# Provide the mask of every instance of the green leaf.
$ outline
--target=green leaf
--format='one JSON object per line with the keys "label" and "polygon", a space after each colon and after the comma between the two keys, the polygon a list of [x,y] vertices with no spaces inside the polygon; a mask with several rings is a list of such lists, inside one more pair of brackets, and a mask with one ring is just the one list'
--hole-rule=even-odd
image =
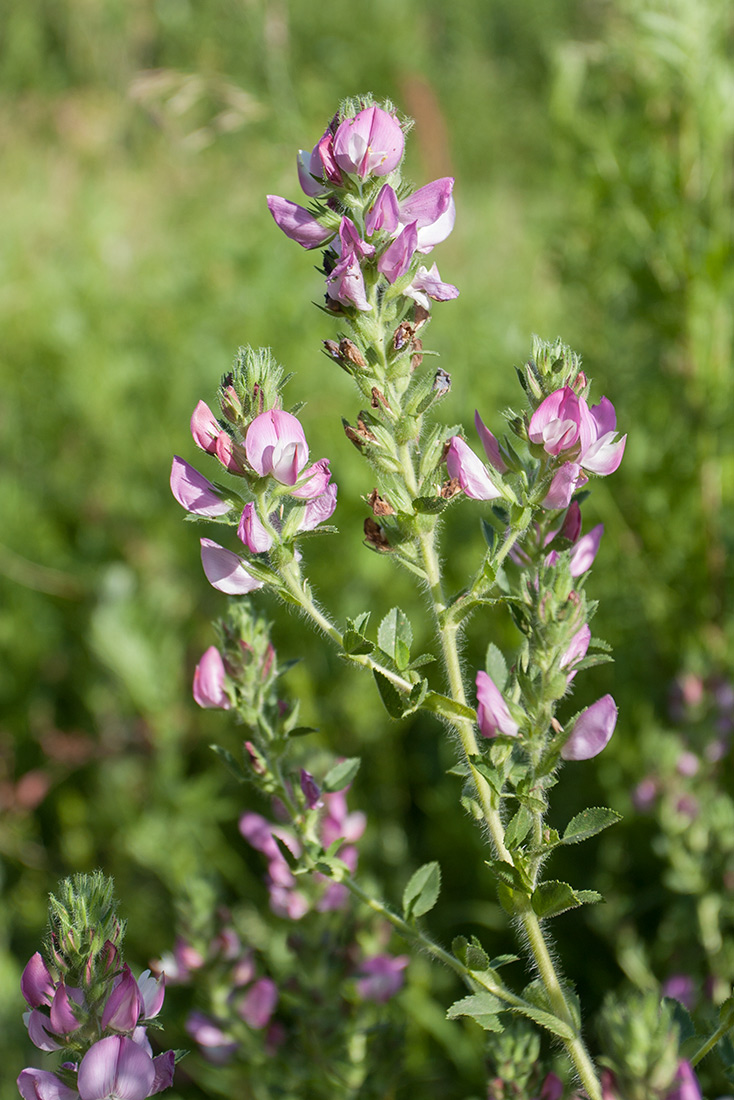
{"label": "green leaf", "polygon": [[546,919],[560,914],[570,909],[576,908],[583,904],[595,903],[601,900],[601,895],[591,890],[575,890],[567,883],[556,881],[548,881],[540,884],[532,894],[531,902],[535,912],[540,919]]}
{"label": "green leaf", "polygon": [[406,668],[410,661],[410,648],[412,644],[413,637],[411,625],[405,613],[400,608],[394,608],[389,611],[380,624],[378,631],[378,645],[394,661],[399,670]]}
{"label": "green leaf", "polygon": [[343,648],[347,654],[354,656],[371,654],[375,648],[374,644],[365,637],[354,630],[347,629],[344,634],[342,640]]}
{"label": "green leaf", "polygon": [[404,715],[406,708],[406,698],[384,674],[377,670],[373,670],[374,677],[384,706],[390,716],[395,719],[400,719]]}
{"label": "green leaf", "polygon": [[496,537],[496,532],[494,528],[486,519],[482,518],[481,523],[482,534],[489,549],[492,550]]}
{"label": "green leaf", "polygon": [[498,1018],[497,1013],[504,1010],[505,1006],[498,998],[489,993],[484,992],[464,997],[450,1006],[447,1012],[448,1019],[466,1016],[474,1020],[486,1030],[498,1032],[503,1030],[503,1026]]}
{"label": "green leaf", "polygon": [[353,628],[357,633],[365,634],[372,612],[366,611],[358,615],[353,622],[348,619],[347,621],[347,625]]}
{"label": "green leaf", "polygon": [[485,861],[486,865],[493,871],[495,877],[498,881],[511,889],[529,896],[530,892],[529,885],[523,875],[519,868],[503,860],[493,859]]}
{"label": "green leaf", "polygon": [[318,732],[318,728],[303,726],[297,726],[292,729],[287,731],[287,737],[299,737],[307,735],[311,733]]}
{"label": "green leaf", "polygon": [[429,692],[426,697],[424,704],[425,708],[444,717],[453,719],[458,718],[466,719],[476,722],[476,712],[471,708],[463,704],[461,704],[446,696],[435,692]]}
{"label": "green leaf", "polygon": [[592,807],[581,812],[571,820],[564,831],[561,843],[566,844],[572,844],[579,843],[593,836],[622,819],[621,815],[611,809],[600,807]]}
{"label": "green leaf", "polygon": [[524,841],[533,825],[533,814],[522,804],[508,823],[505,833],[505,843],[509,849],[517,848]]}
{"label": "green leaf", "polygon": [[328,792],[334,792],[342,790],[350,784],[354,779],[359,769],[361,762],[360,758],[355,757],[343,760],[330,769],[323,781],[323,789]]}
{"label": "green leaf", "polygon": [[566,1041],[576,1038],[574,1031],[569,1025],[551,1013],[531,1005],[516,1006],[512,1005],[514,1011],[527,1017],[553,1034]]}
{"label": "green leaf", "polygon": [[404,890],[403,897],[403,904],[404,918],[408,920],[423,915],[431,910],[436,903],[440,892],[441,876],[440,867],[436,860],[423,865],[414,872]]}
{"label": "green leaf", "polygon": [[485,670],[501,693],[504,689],[507,681],[508,674],[506,661],[503,654],[495,644],[490,642],[487,649],[485,664]]}
{"label": "green leaf", "polygon": [[503,954],[490,959],[490,967],[494,970],[500,969],[502,967],[510,964],[519,961],[519,957],[512,954]]}

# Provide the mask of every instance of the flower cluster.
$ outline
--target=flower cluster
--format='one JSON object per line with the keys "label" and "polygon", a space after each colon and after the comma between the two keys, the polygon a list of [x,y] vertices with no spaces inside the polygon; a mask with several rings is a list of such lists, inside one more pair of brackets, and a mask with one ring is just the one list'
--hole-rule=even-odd
{"label": "flower cluster", "polygon": [[[329,519],[336,508],[337,486],[331,480],[329,460],[325,458],[309,465],[309,447],[299,418],[279,407],[280,397],[273,383],[274,367],[247,349],[242,352],[233,373],[226,377],[220,392],[222,418],[217,420],[209,407],[200,400],[191,416],[191,433],[196,445],[219,462],[221,468],[239,480],[237,489],[214,484],[178,455],[173,459],[170,481],[173,496],[191,516],[232,525],[248,556],[229,550],[211,538],[200,538],[202,567],[211,585],[227,595],[244,595],[264,586],[264,577],[270,576],[264,555],[297,554],[292,545],[299,536],[315,531]],[[202,699],[218,698],[207,694],[206,683],[217,682],[216,670],[211,665],[202,675]],[[222,706],[222,702],[202,702],[204,706]]]}
{"label": "flower cluster", "polygon": [[[56,927],[51,936],[52,949],[48,961],[37,951],[27,963],[21,978],[21,990],[28,1007],[24,1019],[32,1042],[43,1051],[63,1051],[66,1059],[56,1073],[32,1068],[23,1069],[16,1084],[24,1100],[113,1100],[124,1095],[127,1100],[144,1100],[172,1085],[175,1057],[173,1050],[154,1057],[145,1027],[159,1015],[164,999],[164,979],[145,971],[136,979],[122,959],[120,949],[122,928],[115,920],[103,919],[97,926],[88,922],[102,893],[107,904],[110,892],[99,876],[79,876],[66,892],[72,903],[65,910],[56,904]],[[59,909],[65,920],[58,921]]]}
{"label": "flower cluster", "polygon": [[454,223],[453,178],[441,178],[411,193],[402,184],[399,171],[404,149],[404,129],[393,110],[362,101],[346,104],[334,118],[310,153],[302,150],[298,156],[298,175],[302,191],[314,201],[312,212],[282,197],[268,196],[268,207],[281,231],[308,250],[327,246],[324,255],[327,306],[338,312],[372,312],[386,285],[428,310],[431,300],[444,301],[458,296],[458,289],[442,281],[435,263],[428,269],[421,260],[451,233]]}
{"label": "flower cluster", "polygon": [[[258,813],[246,812],[239,820],[240,833],[253,847],[265,855],[268,861],[267,882],[272,910],[278,915],[294,920],[301,919],[313,906],[322,912],[343,908],[347,900],[347,889],[342,883],[329,881],[314,903],[300,890],[284,853],[284,848],[296,861],[302,855],[302,845],[292,829],[272,823]],[[360,811],[348,811],[345,790],[321,792],[310,774],[301,770],[301,787],[307,808],[319,811],[317,831],[318,839],[324,851],[339,841],[344,841],[336,850],[337,858],[343,862],[352,873],[356,871],[358,856],[356,843],[363,834],[366,824],[365,815]]]}

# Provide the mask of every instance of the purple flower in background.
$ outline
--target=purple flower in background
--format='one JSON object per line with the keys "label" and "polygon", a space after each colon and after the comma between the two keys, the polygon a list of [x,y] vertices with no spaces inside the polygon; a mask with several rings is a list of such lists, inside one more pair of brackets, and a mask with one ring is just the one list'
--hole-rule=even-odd
{"label": "purple flower in background", "polygon": [[305,249],[310,250],[322,246],[335,235],[335,230],[326,228],[312,215],[304,208],[280,196],[267,195],[267,205],[278,227],[289,237]]}
{"label": "purple flower in background", "polygon": [[577,761],[590,759],[597,755],[605,748],[612,736],[616,725],[618,711],[612,696],[607,694],[583,711],[576,720],[569,736],[561,750],[561,757],[568,761]]}
{"label": "purple flower in background", "polygon": [[464,440],[459,436],[454,436],[450,439],[446,457],[446,463],[449,477],[456,479],[467,496],[473,499],[484,500],[493,500],[502,496],[501,491],[496,487],[485,466]]}
{"label": "purple flower in background", "polygon": [[295,416],[282,410],[270,409],[255,417],[248,427],[245,440],[245,449],[248,462],[260,476],[272,476],[283,485],[294,486],[308,460],[309,450],[301,424]]}
{"label": "purple flower in background", "polygon": [[680,1061],[672,1088],[666,1095],[665,1100],[702,1100],[702,1095],[693,1070],[687,1061]]}
{"label": "purple flower in background", "polygon": [[231,703],[226,693],[225,686],[227,679],[222,657],[218,649],[214,646],[210,646],[205,652],[196,667],[194,675],[192,692],[195,701],[201,708],[211,708],[230,709]]}
{"label": "purple flower in background", "polygon": [[357,990],[362,999],[385,1003],[399,991],[404,982],[404,970],[410,961],[408,955],[392,956],[388,954],[379,954],[374,956],[364,959],[360,966],[360,976],[357,981]]}
{"label": "purple flower in background", "polygon": [[333,138],[333,157],[339,169],[348,174],[357,174],[362,180],[370,175],[384,176],[391,172],[401,160],[404,148],[404,135],[399,122],[395,117],[379,107],[371,107],[359,112],[354,118],[343,119]]}
{"label": "purple flower in background", "polygon": [[277,1005],[279,996],[277,987],[271,979],[263,978],[257,981],[250,987],[238,1008],[239,1015],[252,1029],[261,1029],[267,1026]]}
{"label": "purple flower in background", "polygon": [[200,538],[202,564],[206,576],[212,586],[225,594],[232,595],[248,594],[263,587],[263,582],[258,580],[249,573],[243,560],[236,554],[224,548],[213,540]]}
{"label": "purple flower in background", "polygon": [[696,985],[691,976],[687,974],[673,974],[662,984],[662,992],[665,997],[669,997],[679,1001],[691,1012],[694,1008],[696,1000]]}
{"label": "purple flower in background", "polygon": [[225,1033],[216,1022],[198,1011],[194,1011],[189,1014],[185,1024],[186,1029],[198,1045],[203,1048],[201,1053],[209,1061],[215,1064],[226,1064],[238,1049],[238,1043]]}
{"label": "purple flower in background", "polygon": [[176,500],[189,512],[197,515],[213,517],[225,514],[230,511],[230,504],[222,500],[216,487],[179,456],[175,456],[173,460],[170,479],[171,490]]}
{"label": "purple flower in background", "polygon": [[476,684],[478,704],[477,711],[477,722],[481,735],[486,738],[491,738],[501,734],[514,737],[518,732],[518,725],[512,718],[506,703],[501,693],[487,673],[481,670],[476,675]]}
{"label": "purple flower in background", "polygon": [[564,1089],[563,1082],[553,1073],[549,1073],[545,1079],[541,1088],[539,1100],[562,1100]]}

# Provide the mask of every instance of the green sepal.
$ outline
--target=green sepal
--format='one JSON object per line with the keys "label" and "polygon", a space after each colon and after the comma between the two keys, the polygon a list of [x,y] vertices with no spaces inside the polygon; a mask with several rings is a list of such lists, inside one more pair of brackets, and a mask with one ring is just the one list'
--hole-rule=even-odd
{"label": "green sepal", "polygon": [[591,807],[576,815],[568,824],[561,839],[562,844],[574,844],[579,843],[599,833],[622,819],[622,815],[613,810],[602,807]]}
{"label": "green sepal", "polygon": [[413,507],[416,512],[420,514],[424,514],[435,515],[440,513],[448,506],[449,502],[447,499],[437,496],[421,496],[413,500]]}
{"label": "green sepal", "polygon": [[487,1031],[502,1032],[504,1028],[497,1014],[506,1008],[496,996],[486,992],[482,992],[464,997],[450,1006],[447,1012],[447,1019],[454,1019],[461,1016],[466,1016],[474,1020]]}
{"label": "green sepal", "polygon": [[357,757],[348,758],[338,763],[331,768],[323,780],[323,789],[328,792],[334,792],[342,790],[350,784],[354,779],[359,769],[361,763],[361,759]]}
{"label": "green sepal", "polygon": [[435,861],[431,861],[423,865],[414,872],[403,891],[403,914],[405,920],[410,920],[423,915],[431,910],[437,902],[440,891],[441,879],[440,865]]}
{"label": "green sepal", "polygon": [[374,643],[354,630],[348,629],[343,633],[342,642],[345,653],[350,656],[354,656],[369,655],[374,651],[375,647]]}

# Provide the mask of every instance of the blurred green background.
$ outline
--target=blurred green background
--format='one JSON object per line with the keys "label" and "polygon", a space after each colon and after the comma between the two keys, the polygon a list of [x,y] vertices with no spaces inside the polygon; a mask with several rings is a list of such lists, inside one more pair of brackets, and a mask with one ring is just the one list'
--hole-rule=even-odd
{"label": "blurred green background", "polygon": [[[99,866],[114,876],[129,924],[128,960],[140,967],[172,946],[176,899],[201,876],[224,901],[246,894],[265,903],[261,866],[244,849],[235,827],[243,796],[206,748],[215,739],[235,749],[240,737],[221,714],[201,713],[190,698],[190,675],[224,605],[200,573],[197,540],[167,488],[172,453],[197,461],[187,421],[198,398],[210,401],[239,344],[266,345],[295,377],[289,398],[308,402],[303,418],[314,455],[328,454],[340,488],[339,535],[309,544],[306,556],[323,603],[338,615],[399,604],[420,613],[408,579],[362,546],[363,496],[373,485],[339,423],[356,408],[347,379],[319,351],[331,322],[314,307],[323,290],[311,258],[277,232],[264,203],[266,192],[298,199],[294,152],[315,142],[342,96],[369,90],[416,118],[407,161],[417,186],[439,175],[456,175],[457,229],[436,255],[443,278],[461,287],[458,301],[436,306],[426,341],[454,382],[440,415],[470,428],[475,406],[497,432],[503,407],[520,399],[513,368],[528,357],[532,332],[572,345],[630,436],[620,473],[593,485],[584,525],[604,521],[607,530],[588,590],[602,601],[594,631],[614,644],[616,664],[586,673],[576,687],[580,706],[611,690],[622,713],[615,740],[595,764],[567,768],[558,790],[559,821],[587,804],[605,802],[627,814],[624,824],[552,873],[609,895],[606,909],[562,917],[555,932],[567,970],[591,1009],[626,977],[643,986],[678,969],[723,988],[732,980],[734,836],[729,828],[729,729],[710,693],[732,676],[731,557],[733,522],[734,83],[731,10],[716,0],[377,0],[360,5],[292,0],[3,0],[0,32],[2,468],[0,472],[0,1064],[8,1084],[38,1054],[25,1044],[17,980],[45,925],[46,895],[62,875]],[[390,725],[368,683],[344,668],[284,609],[272,607],[280,656],[309,655],[288,677],[324,749],[365,758],[352,798],[371,818],[361,857],[397,898],[410,870],[428,858],[444,863],[445,899],[432,917],[440,939],[473,929],[496,951],[510,949],[491,883],[482,874],[482,847],[444,774],[454,751],[428,719]],[[668,783],[684,748],[699,756],[700,850],[714,856],[675,876],[677,837],[691,820],[634,808],[633,786],[666,759]],[[448,576],[457,588],[479,553],[479,508],[455,509],[444,545]],[[708,690],[686,729],[672,729],[668,705],[672,680],[686,671]],[[516,641],[507,622],[488,618],[470,623],[466,668],[475,668],[490,637],[510,648]],[[716,761],[706,747],[718,736],[725,746]],[[701,919],[699,895],[713,900]]]}

